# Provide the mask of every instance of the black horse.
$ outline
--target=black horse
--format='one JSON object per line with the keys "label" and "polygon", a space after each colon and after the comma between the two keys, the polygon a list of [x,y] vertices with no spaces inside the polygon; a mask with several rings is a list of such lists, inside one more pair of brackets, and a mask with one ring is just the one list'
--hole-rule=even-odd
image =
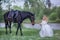
{"label": "black horse", "polygon": [[14,23],[18,23],[17,31],[16,32],[16,36],[20,27],[21,36],[22,35],[23,35],[22,31],[21,24],[25,19],[29,18],[33,26],[35,24],[34,20],[35,20],[34,16],[35,15],[30,12],[24,11],[19,11],[17,10],[13,11],[15,10],[11,11],[13,10],[6,12],[4,15],[5,26],[6,30],[6,35],[7,33],[7,27],[9,27],[10,31],[11,34],[11,23],[13,22]]}

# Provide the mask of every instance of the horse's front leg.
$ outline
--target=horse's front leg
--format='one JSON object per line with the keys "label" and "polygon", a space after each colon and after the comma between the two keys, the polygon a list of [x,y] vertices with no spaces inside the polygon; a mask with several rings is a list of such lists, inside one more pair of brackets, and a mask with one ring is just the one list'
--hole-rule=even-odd
{"label": "horse's front leg", "polygon": [[16,36],[20,27],[20,23],[18,23],[17,31],[16,32]]}
{"label": "horse's front leg", "polygon": [[22,24],[18,23],[18,27],[16,32],[16,36],[20,27],[21,37],[23,35],[22,32],[21,25]]}
{"label": "horse's front leg", "polygon": [[9,22],[9,28],[11,34],[11,22]]}

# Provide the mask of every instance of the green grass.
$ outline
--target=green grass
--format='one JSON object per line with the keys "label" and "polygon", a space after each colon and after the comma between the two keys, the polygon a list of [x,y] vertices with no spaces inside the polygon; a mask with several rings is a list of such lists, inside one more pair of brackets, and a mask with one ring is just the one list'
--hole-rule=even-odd
{"label": "green grass", "polygon": [[[55,30],[54,33],[54,37],[51,37],[49,38],[50,37],[42,38],[39,36],[39,30],[35,29],[31,29],[23,28],[23,36],[20,35],[20,31],[18,31],[18,35],[16,35],[15,36],[16,28],[12,28],[12,33],[11,34],[9,33],[6,35],[5,32],[5,28],[0,28],[0,40],[60,40],[60,30]],[[7,31],[9,32],[9,30]]]}

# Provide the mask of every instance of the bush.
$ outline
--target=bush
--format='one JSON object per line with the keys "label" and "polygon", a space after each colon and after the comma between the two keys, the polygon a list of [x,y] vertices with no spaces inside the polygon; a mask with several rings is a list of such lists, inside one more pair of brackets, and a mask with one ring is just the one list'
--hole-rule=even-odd
{"label": "bush", "polygon": [[59,23],[60,23],[60,19],[56,19],[56,22]]}
{"label": "bush", "polygon": [[56,20],[57,18],[57,13],[51,13],[49,17],[50,20]]}
{"label": "bush", "polygon": [[0,14],[0,22],[3,22],[3,16],[4,15]]}

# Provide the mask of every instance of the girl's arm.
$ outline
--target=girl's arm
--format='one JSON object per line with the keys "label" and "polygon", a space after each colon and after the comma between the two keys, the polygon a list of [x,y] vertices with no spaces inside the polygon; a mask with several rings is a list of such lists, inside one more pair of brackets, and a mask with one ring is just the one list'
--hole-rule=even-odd
{"label": "girl's arm", "polygon": [[42,22],[38,24],[40,25],[41,26],[42,26]]}

